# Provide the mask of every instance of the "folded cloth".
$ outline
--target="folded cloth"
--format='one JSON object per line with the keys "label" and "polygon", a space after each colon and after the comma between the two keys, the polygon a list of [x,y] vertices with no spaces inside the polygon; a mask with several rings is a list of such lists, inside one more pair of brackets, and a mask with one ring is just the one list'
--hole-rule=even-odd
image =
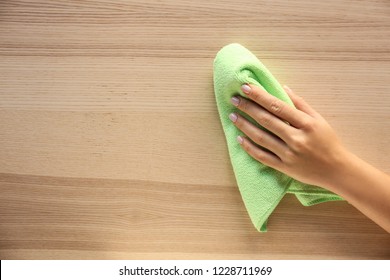
{"label": "folded cloth", "polygon": [[236,137],[242,134],[229,119],[229,114],[237,109],[229,102],[233,96],[238,94],[245,96],[240,89],[242,84],[247,83],[256,85],[264,89],[269,93],[290,105],[295,106],[278,82],[263,64],[249,50],[238,44],[234,43],[226,46],[219,51],[214,61],[214,88],[217,105],[223,129],[226,137],[229,154],[239,189],[246,208],[254,226],[259,231],[266,231],[268,218],[286,193],[293,193],[303,205],[307,206],[327,201],[342,200],[342,198],[322,188],[302,183],[288,176],[257,161],[247,154],[236,141]]}

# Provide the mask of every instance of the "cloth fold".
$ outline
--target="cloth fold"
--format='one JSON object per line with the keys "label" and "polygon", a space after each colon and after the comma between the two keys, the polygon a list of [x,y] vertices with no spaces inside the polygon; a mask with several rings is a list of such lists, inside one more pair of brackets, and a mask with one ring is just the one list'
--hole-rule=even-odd
{"label": "cloth fold", "polygon": [[303,205],[308,206],[327,201],[342,200],[339,196],[322,188],[302,183],[290,177],[255,160],[244,151],[236,141],[236,137],[242,134],[229,119],[229,114],[237,110],[230,102],[231,97],[238,94],[245,96],[240,89],[241,85],[245,83],[254,84],[264,89],[269,93],[290,105],[294,106],[292,101],[275,78],[262,63],[258,60],[256,56],[239,44],[235,43],[223,47],[217,54],[214,61],[214,89],[219,115],[226,138],[230,158],[241,195],[252,222],[258,231],[267,231],[267,220],[286,193],[293,193]]}

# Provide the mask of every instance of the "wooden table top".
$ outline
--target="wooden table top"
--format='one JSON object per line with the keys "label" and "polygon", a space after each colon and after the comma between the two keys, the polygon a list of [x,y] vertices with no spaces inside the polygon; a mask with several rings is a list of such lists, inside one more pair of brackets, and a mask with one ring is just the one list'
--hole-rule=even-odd
{"label": "wooden table top", "polygon": [[390,255],[390,235],[346,202],[332,202],[304,208],[292,195],[287,195],[270,218],[268,233],[258,233],[252,226],[237,188],[214,98],[212,79],[213,58],[220,48],[232,42],[242,43],[261,59],[282,84],[287,84],[302,96],[330,122],[346,145],[359,156],[390,174],[389,144],[390,134],[390,6],[388,0],[272,1],[163,1],[50,1],[46,0],[28,1],[2,0],[0,4],[0,258],[6,259],[295,259],[388,259]]}

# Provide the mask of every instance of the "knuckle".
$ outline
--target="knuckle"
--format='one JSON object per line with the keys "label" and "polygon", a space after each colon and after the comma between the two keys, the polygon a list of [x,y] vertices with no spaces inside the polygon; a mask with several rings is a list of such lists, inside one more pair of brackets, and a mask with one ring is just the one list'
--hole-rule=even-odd
{"label": "knuckle", "polygon": [[308,131],[312,131],[314,129],[315,125],[314,121],[313,120],[309,118],[305,118],[302,122],[302,128]]}
{"label": "knuckle", "polygon": [[301,137],[296,136],[291,138],[290,143],[291,147],[294,151],[299,153],[305,151],[307,147],[307,142],[306,138],[302,137]]}
{"label": "knuckle", "polygon": [[257,143],[260,144],[264,142],[264,135],[261,133],[256,133],[256,135],[255,135],[253,140]]}
{"label": "knuckle", "polygon": [[271,103],[270,108],[271,112],[276,114],[280,114],[283,110],[283,106],[284,107],[282,103],[278,100],[273,100]]}
{"label": "knuckle", "polygon": [[255,154],[254,152],[254,156],[258,161],[263,162],[266,160],[265,153],[261,150],[257,151]]}
{"label": "knuckle", "polygon": [[271,124],[272,118],[271,120],[271,116],[266,113],[262,113],[261,115],[260,113],[259,120],[260,124],[261,124],[266,127],[267,127]]}

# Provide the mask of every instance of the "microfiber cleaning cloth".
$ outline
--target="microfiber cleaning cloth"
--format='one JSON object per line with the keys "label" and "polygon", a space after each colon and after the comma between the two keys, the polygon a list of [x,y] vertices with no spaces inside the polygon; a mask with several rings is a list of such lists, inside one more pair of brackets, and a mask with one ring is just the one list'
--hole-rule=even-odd
{"label": "microfiber cleaning cloth", "polygon": [[239,189],[245,205],[252,222],[258,231],[266,231],[268,218],[286,193],[293,193],[303,205],[307,206],[327,201],[342,200],[342,198],[322,188],[302,183],[280,172],[257,161],[247,154],[236,141],[237,136],[242,134],[238,128],[229,120],[229,114],[237,110],[229,100],[234,96],[239,94],[245,97],[240,88],[245,83],[254,84],[264,89],[269,93],[294,107],[292,102],[279,83],[268,70],[249,50],[238,44],[230,44],[221,49],[214,60],[214,88],[218,110],[223,128],[226,137],[229,154]]}

